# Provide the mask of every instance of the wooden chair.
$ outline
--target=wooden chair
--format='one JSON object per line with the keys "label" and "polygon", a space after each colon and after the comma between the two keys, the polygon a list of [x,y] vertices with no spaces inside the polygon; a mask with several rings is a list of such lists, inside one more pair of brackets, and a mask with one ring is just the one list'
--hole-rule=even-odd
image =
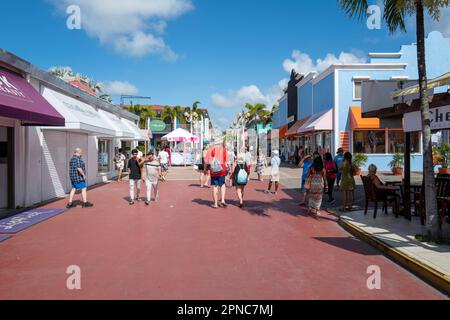
{"label": "wooden chair", "polygon": [[394,203],[393,209],[395,213],[396,217],[398,217],[398,211],[399,213],[398,204],[398,196],[388,194],[384,192],[380,192],[374,185],[368,176],[364,176],[360,175],[363,183],[365,194],[365,210],[364,214],[367,215],[368,208],[369,202],[373,202],[375,206],[374,209],[374,220],[377,216],[378,206],[378,202],[383,202],[383,210],[387,215],[387,203],[393,201]]}

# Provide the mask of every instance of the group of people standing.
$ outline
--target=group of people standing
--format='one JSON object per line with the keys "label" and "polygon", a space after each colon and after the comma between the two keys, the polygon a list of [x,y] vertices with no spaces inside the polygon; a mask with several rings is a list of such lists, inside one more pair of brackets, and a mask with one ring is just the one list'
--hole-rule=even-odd
{"label": "group of people standing", "polygon": [[325,153],[322,158],[320,153],[316,151],[313,155],[307,155],[301,160],[299,165],[302,169],[301,193],[302,192],[304,201],[299,205],[307,206],[311,213],[315,214],[319,214],[324,194],[328,196],[327,202],[331,204],[336,203],[333,195],[335,184],[342,193],[342,206],[341,211],[351,211],[354,203],[354,191],[356,186],[354,176],[356,169],[352,162],[352,154],[349,152],[344,152],[344,148],[339,148],[334,159],[330,152]]}

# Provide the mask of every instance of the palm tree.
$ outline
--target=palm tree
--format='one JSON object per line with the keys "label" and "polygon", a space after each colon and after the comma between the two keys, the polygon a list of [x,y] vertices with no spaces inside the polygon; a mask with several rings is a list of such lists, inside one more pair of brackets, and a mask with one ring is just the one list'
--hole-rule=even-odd
{"label": "palm tree", "polygon": [[182,122],[184,117],[183,114],[182,109],[180,106],[172,107],[166,106],[163,111],[162,114],[162,118],[164,119],[168,118],[172,121],[173,125],[173,129],[175,130],[177,126],[177,121],[178,121]]}
{"label": "palm tree", "polygon": [[139,124],[140,128],[145,129],[147,129],[148,119],[155,119],[157,116],[157,112],[148,108],[147,108],[143,110],[140,115],[140,120]]}
{"label": "palm tree", "polygon": [[[448,6],[450,0],[384,0],[384,18],[391,33],[396,32],[399,28],[401,32],[406,32],[405,17],[411,15],[416,14],[417,57],[420,97],[420,109],[422,118],[423,138],[423,169],[425,188],[427,223],[428,235],[432,238],[436,239],[441,237],[440,229],[438,225],[436,190],[433,165],[431,135],[430,116],[428,99],[427,94],[427,79],[425,49],[424,10],[426,10],[435,21],[439,20],[441,8]],[[367,0],[338,0],[340,7],[351,17],[361,19],[367,16],[368,5]]]}

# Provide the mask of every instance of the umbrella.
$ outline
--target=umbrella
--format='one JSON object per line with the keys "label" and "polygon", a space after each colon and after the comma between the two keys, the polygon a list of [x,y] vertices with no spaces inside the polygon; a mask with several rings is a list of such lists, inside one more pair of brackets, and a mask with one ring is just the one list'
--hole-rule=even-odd
{"label": "umbrella", "polygon": [[164,140],[171,142],[192,142],[196,143],[200,142],[198,137],[193,135],[186,130],[181,128],[179,128],[161,138]]}

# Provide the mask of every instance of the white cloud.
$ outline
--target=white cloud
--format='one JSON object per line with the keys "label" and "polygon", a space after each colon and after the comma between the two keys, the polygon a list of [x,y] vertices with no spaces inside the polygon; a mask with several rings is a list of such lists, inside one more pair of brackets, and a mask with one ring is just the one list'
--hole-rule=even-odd
{"label": "white cloud", "polygon": [[165,42],[161,35],[165,30],[167,26],[167,20],[174,19],[193,9],[193,5],[191,0],[127,0],[125,5],[123,0],[49,0],[65,15],[66,9],[69,5],[78,5],[81,9],[81,20],[82,28],[89,36],[98,38],[101,43],[105,45],[111,45],[117,52],[132,56],[139,57],[151,54],[158,54],[170,60],[176,59],[176,55]]}
{"label": "white cloud", "polygon": [[283,90],[287,84],[287,79],[282,79],[279,84],[270,88],[264,93],[255,85],[244,86],[237,90],[229,90],[226,94],[216,93],[212,94],[211,99],[213,104],[218,107],[223,108],[243,108],[246,103],[254,104],[257,103],[264,103],[270,108],[272,105],[277,104],[278,99],[283,95]]}
{"label": "white cloud", "polygon": [[441,9],[441,13],[440,18],[438,22],[433,20],[432,19],[432,18],[427,15],[426,21],[427,25],[429,31],[440,31],[444,36],[449,37],[450,37],[450,6]]}
{"label": "white cloud", "polygon": [[106,91],[111,95],[134,95],[138,94],[139,91],[137,87],[130,83],[125,81],[126,82],[120,81],[111,81],[106,84]]}
{"label": "white cloud", "polygon": [[315,63],[309,55],[298,50],[294,50],[292,54],[291,59],[286,59],[283,63],[283,67],[285,71],[290,73],[292,69],[295,69],[297,72],[305,74],[305,75],[312,71],[322,72],[331,65],[336,64],[348,64],[363,63],[367,62],[366,58],[358,56],[352,53],[341,52],[338,58],[333,53],[328,53],[325,58],[322,59],[320,58],[315,61]]}

